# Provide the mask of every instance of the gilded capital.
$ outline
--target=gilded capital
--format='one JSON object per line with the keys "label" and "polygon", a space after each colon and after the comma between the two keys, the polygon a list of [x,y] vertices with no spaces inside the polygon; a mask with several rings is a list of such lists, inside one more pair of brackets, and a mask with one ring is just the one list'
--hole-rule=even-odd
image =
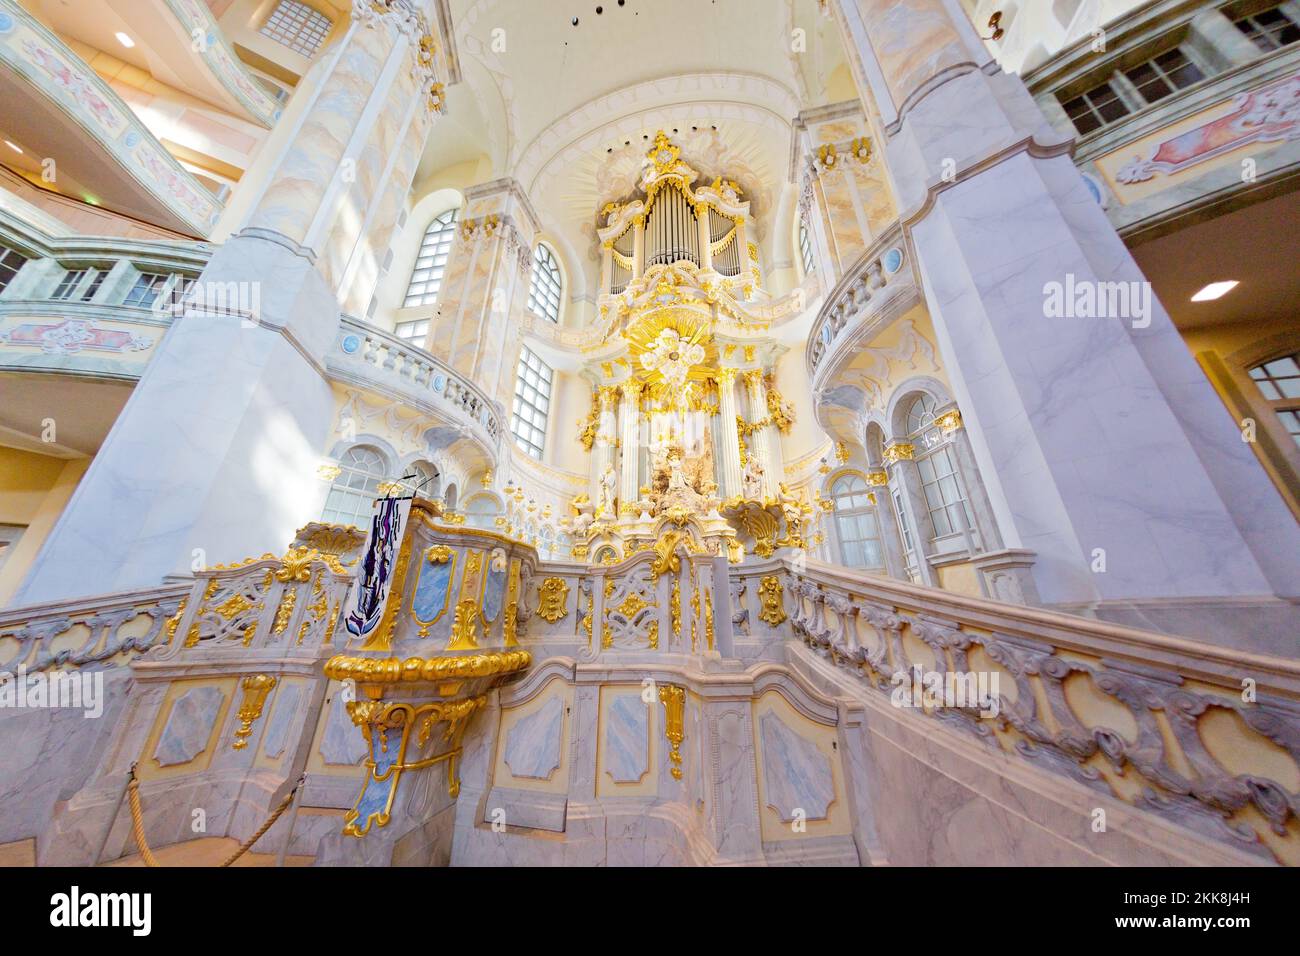
{"label": "gilded capital", "polygon": [[897,442],[890,445],[885,449],[883,457],[886,464],[893,464],[902,460],[913,460],[915,450],[912,443]]}

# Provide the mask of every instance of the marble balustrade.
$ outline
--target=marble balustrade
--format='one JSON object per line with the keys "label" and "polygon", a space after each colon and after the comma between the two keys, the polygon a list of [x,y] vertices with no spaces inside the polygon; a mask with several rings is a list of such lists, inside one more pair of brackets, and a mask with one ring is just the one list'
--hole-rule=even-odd
{"label": "marble balustrade", "polygon": [[333,347],[326,357],[327,372],[332,380],[361,386],[442,416],[466,429],[480,444],[489,457],[495,459],[503,433],[504,416],[501,408],[480,388],[429,353],[382,330],[345,316],[342,321]]}
{"label": "marble balustrade", "polygon": [[[1211,838],[1286,864],[1300,861],[1300,666],[1292,659],[1266,657],[1048,611],[998,604],[810,561],[801,573],[789,573],[785,598],[795,636],[837,669],[852,676],[864,695],[882,695],[926,715],[948,731],[975,736],[989,748],[1120,799]],[[923,708],[911,700],[915,667],[937,675],[997,674],[999,705]]]}
{"label": "marble balustrade", "polygon": [[177,615],[191,586],[178,584],[43,605],[12,608],[0,612],[0,671],[14,673],[21,667],[30,673],[49,669],[100,665],[112,666],[125,663],[156,646],[168,643],[174,635]]}
{"label": "marble balustrade", "polygon": [[900,224],[896,223],[872,244],[826,296],[809,332],[805,352],[806,366],[815,393],[825,385],[834,362],[826,359],[834,356],[847,342],[870,341],[872,334],[862,335],[873,324],[879,332],[909,305],[919,301],[919,287]]}

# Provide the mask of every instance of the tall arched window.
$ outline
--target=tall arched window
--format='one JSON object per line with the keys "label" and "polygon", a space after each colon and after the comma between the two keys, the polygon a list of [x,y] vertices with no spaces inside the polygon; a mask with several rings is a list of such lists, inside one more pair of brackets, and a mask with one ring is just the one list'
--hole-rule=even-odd
{"label": "tall arched window", "polygon": [[387,464],[383,456],[376,449],[363,445],[357,445],[347,450],[339,460],[340,472],[333,481],[322,516],[322,521],[366,527],[370,519],[374,499],[379,496],[378,486],[385,476]]}
{"label": "tall arched window", "polygon": [[815,268],[815,261],[810,233],[806,225],[801,223],[799,229],[799,244],[803,267],[805,275],[812,273]]}
{"label": "tall arched window", "polygon": [[535,249],[533,267],[528,303],[529,309],[555,323],[559,323],[561,296],[563,283],[557,260],[551,250],[540,242]]}
{"label": "tall arched window", "polygon": [[906,426],[915,450],[915,458],[926,506],[937,538],[975,530],[973,516],[961,478],[952,444],[948,436],[934,421],[938,402],[929,394],[922,394],[913,400],[906,417]]}
{"label": "tall arched window", "polygon": [[455,226],[458,215],[458,209],[450,209],[434,219],[426,230],[415,264],[404,303],[405,308],[433,303],[436,299],[445,270],[450,247],[455,234]]}
{"label": "tall arched window", "polygon": [[885,566],[878,521],[866,482],[859,475],[847,474],[836,480],[831,491],[841,562],[848,567],[881,568]]}

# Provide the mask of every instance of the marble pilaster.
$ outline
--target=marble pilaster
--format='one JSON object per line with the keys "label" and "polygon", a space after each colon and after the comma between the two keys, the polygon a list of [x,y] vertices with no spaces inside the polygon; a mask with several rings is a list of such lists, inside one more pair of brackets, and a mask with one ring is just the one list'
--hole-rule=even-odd
{"label": "marble pilaster", "polygon": [[627,381],[622,384],[622,437],[619,494],[619,511],[630,508],[630,503],[639,499],[638,476],[640,424],[640,397],[642,389],[641,384],[635,381]]}
{"label": "marble pilaster", "polygon": [[742,476],[739,451],[739,438],[736,427],[737,411],[735,392],[736,368],[723,367],[719,371],[719,411],[721,423],[722,449],[722,497],[729,498],[742,493]]}

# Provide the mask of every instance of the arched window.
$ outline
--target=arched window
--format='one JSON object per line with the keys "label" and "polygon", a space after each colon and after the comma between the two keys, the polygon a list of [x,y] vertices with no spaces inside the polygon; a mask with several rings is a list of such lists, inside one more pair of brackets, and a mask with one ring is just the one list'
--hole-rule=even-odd
{"label": "arched window", "polygon": [[1300,353],[1293,353],[1262,363],[1251,368],[1249,374],[1263,396],[1273,408],[1293,440],[1300,446]]}
{"label": "arched window", "polygon": [[799,243],[804,273],[806,275],[812,273],[815,269],[815,261],[810,234],[806,224],[801,223],[799,229]]}
{"label": "arched window", "polygon": [[430,463],[423,461],[416,461],[405,469],[404,474],[414,476],[400,481],[403,495],[412,494],[418,494],[421,498],[432,499],[438,497],[440,493],[440,477],[438,469]]}
{"label": "arched window", "polygon": [[552,384],[553,370],[527,347],[521,347],[511,422],[511,429],[518,447],[533,457],[541,460],[544,447]]}
{"label": "arched window", "polygon": [[387,468],[386,459],[375,449],[362,444],[348,449],[339,460],[340,472],[333,481],[322,516],[322,521],[367,527],[370,518],[374,499],[379,496],[378,486],[384,478]]}
{"label": "arched window", "polygon": [[434,219],[426,230],[415,264],[404,303],[404,307],[409,307],[430,304],[435,301],[442,281],[458,215],[458,209],[450,209]]}
{"label": "arched window", "polygon": [[973,517],[961,478],[952,444],[944,430],[935,424],[936,400],[928,394],[922,394],[913,400],[906,417],[906,426],[915,450],[914,454],[926,506],[937,538],[975,529]]}
{"label": "arched window", "polygon": [[836,532],[839,543],[841,561],[847,567],[884,568],[884,561],[878,521],[866,482],[858,475],[849,474],[837,479],[832,487],[831,495],[834,511]]}
{"label": "arched window", "polygon": [[528,303],[529,310],[555,323],[559,323],[561,296],[563,283],[557,260],[551,250],[540,242],[535,249],[533,267]]}

